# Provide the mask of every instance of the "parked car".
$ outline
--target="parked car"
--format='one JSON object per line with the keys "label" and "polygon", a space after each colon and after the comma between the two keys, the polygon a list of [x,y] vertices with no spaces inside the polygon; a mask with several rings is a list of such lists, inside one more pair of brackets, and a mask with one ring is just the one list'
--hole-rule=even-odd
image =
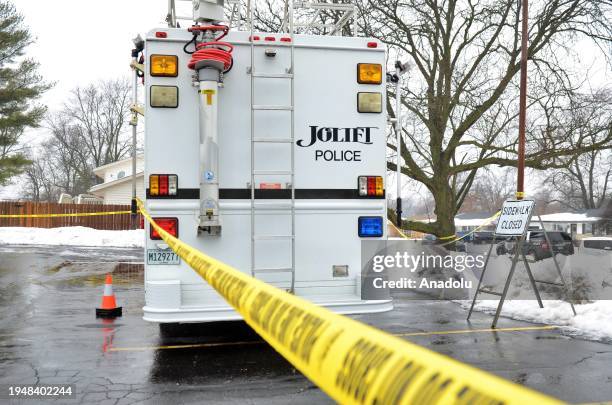
{"label": "parked car", "polygon": [[[542,230],[531,230],[527,232],[525,241],[523,244],[523,251],[526,256],[530,256],[537,261],[552,257],[551,249]],[[573,255],[575,250],[572,238],[568,233],[559,231],[546,231],[548,237],[552,245],[552,251],[556,254]],[[498,251],[505,250],[509,254],[515,254],[516,239],[509,239],[503,242],[503,248],[498,245]]]}
{"label": "parked car", "polygon": [[493,242],[494,236],[494,232],[492,231],[478,231],[473,233],[473,243],[476,244],[489,244]]}
{"label": "parked car", "polygon": [[579,241],[579,248],[594,249],[608,251],[612,251],[612,237],[588,237],[590,238],[585,238]]}
{"label": "parked car", "polygon": [[470,243],[472,242],[474,238],[473,233],[466,231],[460,231],[456,233],[456,234],[459,239],[460,237],[462,241],[466,243]]}
{"label": "parked car", "polygon": [[425,234],[422,239],[422,243],[423,245],[430,244],[436,244],[438,239],[435,235],[429,234]]}

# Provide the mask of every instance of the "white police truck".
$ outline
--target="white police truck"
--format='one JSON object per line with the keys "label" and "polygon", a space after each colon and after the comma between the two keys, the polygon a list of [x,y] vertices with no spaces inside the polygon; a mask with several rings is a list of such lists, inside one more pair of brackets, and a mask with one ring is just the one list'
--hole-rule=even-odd
{"label": "white police truck", "polygon": [[[145,169],[146,207],[159,225],[191,246],[250,275],[340,313],[370,313],[392,310],[391,299],[369,300],[361,298],[361,240],[386,238],[386,212],[385,183],[386,169],[385,46],[370,38],[297,34],[294,26],[292,5],[288,5],[287,33],[270,33],[230,29],[224,22],[223,1],[194,1],[192,25],[185,29],[177,26],[173,9],[169,16],[169,27],[154,29],[146,34],[144,52]],[[147,226],[146,231],[144,320],[161,323],[200,322],[241,319],[239,315]]]}

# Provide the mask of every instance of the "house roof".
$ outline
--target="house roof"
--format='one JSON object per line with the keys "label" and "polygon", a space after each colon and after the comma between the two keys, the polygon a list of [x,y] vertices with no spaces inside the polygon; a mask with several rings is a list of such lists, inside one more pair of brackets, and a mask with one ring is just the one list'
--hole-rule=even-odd
{"label": "house roof", "polygon": [[460,213],[455,216],[455,220],[459,219],[460,220],[468,220],[487,219],[495,215],[495,212],[484,211],[481,211],[477,212],[468,212]]}
{"label": "house roof", "polygon": [[541,215],[542,222],[558,222],[579,223],[596,222],[602,219],[600,216],[594,215],[594,210],[586,210],[586,211],[577,213],[571,212],[565,212],[549,214]]}
{"label": "house roof", "polygon": [[[487,223],[491,224],[495,224],[497,221],[489,219],[496,213],[493,212],[481,211],[477,212],[462,213],[458,214],[454,217],[454,221],[456,226],[479,226]],[[437,219],[433,217],[431,218],[414,218],[411,220],[428,223],[433,222]]]}
{"label": "house roof", "polygon": [[[91,192],[94,192],[127,182],[131,181],[132,177],[131,175],[128,175],[124,177],[123,178],[99,184],[92,187],[87,191]],[[145,172],[141,171],[136,173],[136,177],[137,179],[143,177],[144,173]]]}
{"label": "house roof", "polygon": [[[132,156],[128,158],[124,159],[104,165],[97,167],[93,170],[94,174],[98,175],[99,176],[103,176],[103,172],[110,168],[114,167],[121,164],[132,160]],[[137,156],[137,160],[141,160],[144,159],[144,154],[138,154]]]}

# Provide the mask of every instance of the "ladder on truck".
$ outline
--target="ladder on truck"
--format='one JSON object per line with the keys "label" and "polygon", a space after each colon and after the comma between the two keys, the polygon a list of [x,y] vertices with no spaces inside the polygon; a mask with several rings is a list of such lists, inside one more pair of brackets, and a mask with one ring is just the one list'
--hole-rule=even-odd
{"label": "ladder on truck", "polygon": [[[295,288],[295,183],[294,118],[294,64],[295,58],[294,49],[293,1],[286,1],[286,11],[288,23],[288,36],[290,40],[282,47],[288,47],[290,52],[290,65],[284,72],[270,73],[265,73],[258,71],[255,65],[255,49],[257,45],[254,40],[254,33],[253,14],[255,1],[251,0],[248,5],[250,36],[250,54],[251,62],[249,70],[251,81],[251,95],[250,99],[251,117],[251,178],[250,182],[251,216],[251,274],[254,278],[263,273],[286,273],[290,274],[291,279],[289,292],[293,293]],[[256,146],[263,143],[270,144],[288,144],[290,149],[290,168],[286,170],[256,170]],[[290,87],[290,105],[266,105],[256,104],[255,89],[255,82],[258,78],[262,81],[270,79],[279,79],[286,80]],[[288,176],[289,182],[286,186],[290,194],[290,200],[284,204],[256,202],[256,183],[264,176]],[[282,138],[275,138],[261,137],[256,134],[256,119],[259,111],[273,111],[290,114],[290,128]],[[261,267],[257,266],[258,250],[261,241],[269,241],[276,240],[287,241],[290,246],[290,265],[277,267]],[[281,211],[279,215],[290,216],[290,233],[281,235],[265,235],[257,233],[256,224],[257,216],[262,215],[262,211],[269,211],[271,208],[276,212]]]}

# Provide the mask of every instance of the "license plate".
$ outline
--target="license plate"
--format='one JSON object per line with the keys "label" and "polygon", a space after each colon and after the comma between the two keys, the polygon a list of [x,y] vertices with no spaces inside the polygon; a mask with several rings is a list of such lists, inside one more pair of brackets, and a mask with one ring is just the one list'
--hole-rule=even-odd
{"label": "license plate", "polygon": [[180,264],[180,257],[170,249],[147,249],[147,264],[152,265],[176,265]]}

